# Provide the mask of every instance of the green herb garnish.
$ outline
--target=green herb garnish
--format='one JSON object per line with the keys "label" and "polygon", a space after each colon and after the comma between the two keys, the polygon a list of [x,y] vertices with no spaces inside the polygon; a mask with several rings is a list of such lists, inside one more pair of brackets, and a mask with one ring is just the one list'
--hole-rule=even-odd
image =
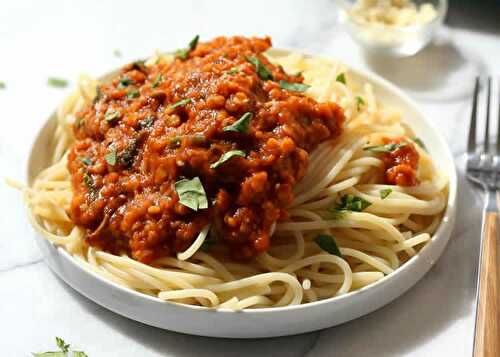
{"label": "green herb garnish", "polygon": [[5,89],[6,87],[6,83],[4,81],[0,81],[0,89]]}
{"label": "green herb garnish", "polygon": [[52,87],[61,88],[67,87],[68,83],[68,81],[64,79],[54,77],[50,77],[49,79],[48,77],[48,85]]}
{"label": "green herb garnish", "polygon": [[144,72],[146,71],[146,67],[145,62],[144,60],[137,60],[132,63],[132,68],[138,70],[142,72]]}
{"label": "green herb garnish", "polygon": [[174,109],[175,108],[184,106],[192,102],[192,99],[190,98],[185,98],[187,99],[183,99],[169,106],[170,109]]}
{"label": "green herb garnish", "polygon": [[335,255],[339,257],[343,257],[339,249],[334,237],[330,235],[322,234],[317,235],[314,240],[317,243],[320,248],[329,253],[333,255]]}
{"label": "green herb garnish", "polygon": [[231,131],[243,133],[247,133],[249,129],[249,127],[250,121],[253,115],[251,112],[246,112],[235,122],[231,125],[227,126],[223,128],[223,131]]}
{"label": "green herb garnish", "polygon": [[357,110],[360,111],[361,107],[361,106],[365,105],[365,102],[362,97],[358,96],[356,96]]}
{"label": "green herb garnish", "polygon": [[208,208],[208,203],[205,191],[199,177],[196,177],[190,180],[185,179],[180,180],[175,183],[175,190],[179,197],[179,203],[196,211],[199,209],[204,209]]}
{"label": "green herb garnish", "polygon": [[133,81],[127,77],[122,77],[124,78],[121,78],[117,87],[117,88],[121,89],[124,88],[133,83]]}
{"label": "green herb garnish", "polygon": [[407,145],[406,143],[398,143],[400,144],[393,143],[389,143],[391,144],[372,146],[370,146],[363,148],[363,150],[378,153],[388,153],[393,152]]}
{"label": "green herb garnish", "polygon": [[115,150],[108,152],[104,157],[105,161],[110,165],[113,166],[115,165],[117,160],[117,155]]}
{"label": "green herb garnish", "polygon": [[136,98],[140,96],[140,92],[136,89],[131,89],[127,94],[127,98],[131,99]]}
{"label": "green herb garnish", "polygon": [[119,118],[120,118],[121,114],[119,111],[113,110],[108,110],[105,115],[105,119],[107,122],[111,122]]}
{"label": "green herb garnish", "polygon": [[427,151],[426,145],[425,145],[421,139],[417,137],[413,137],[412,140],[413,141],[424,150]]}
{"label": "green herb garnish", "polygon": [[88,357],[86,353],[82,351],[74,351],[76,350],[71,351],[71,354],[67,354],[70,352],[70,344],[66,344],[65,341],[58,337],[56,337],[56,344],[59,349],[59,351],[53,351],[38,353],[33,353],[31,354],[35,357],[70,357],[68,356],[77,357]]}
{"label": "green herb garnish", "polygon": [[384,189],[380,190],[379,195],[380,193],[380,198],[383,199],[387,198],[392,192],[393,190],[389,188],[388,189]]}
{"label": "green herb garnish", "polygon": [[78,158],[84,165],[88,166],[92,164],[92,161],[87,157],[78,157]]}
{"label": "green herb garnish", "polygon": [[226,72],[226,74],[233,75],[238,73],[239,71],[240,70],[236,67],[234,67],[232,68]]}
{"label": "green herb garnish", "polygon": [[346,80],[345,73],[340,73],[338,76],[337,74],[336,81],[343,83],[345,86],[346,84]]}
{"label": "green herb garnish", "polygon": [[132,139],[126,149],[118,156],[118,160],[119,160],[121,164],[128,168],[132,166],[135,156],[137,152],[137,140],[133,139]]}
{"label": "green herb garnish", "polygon": [[348,211],[361,212],[372,204],[368,201],[360,197],[355,196],[351,194],[347,194],[347,195],[342,196],[340,205],[335,209],[340,210],[344,210]]}
{"label": "green herb garnish", "polygon": [[241,157],[245,157],[246,155],[247,154],[243,151],[239,150],[233,150],[226,152],[220,157],[218,161],[210,165],[210,168],[214,169],[217,168],[227,161],[234,157],[238,156]]}
{"label": "green herb garnish", "polygon": [[162,74],[158,74],[155,78],[152,83],[152,88],[156,88],[161,82],[163,79]]}
{"label": "green herb garnish", "polygon": [[282,89],[284,89],[297,92],[305,92],[310,86],[306,84],[302,83],[291,83],[280,79],[279,84]]}
{"label": "green herb garnish", "polygon": [[92,176],[92,175],[87,172],[86,172],[83,177],[83,181],[86,186],[87,186],[89,195],[92,200],[96,199],[97,193],[93,177]]}
{"label": "green herb garnish", "polygon": [[196,35],[189,43],[187,48],[180,49],[176,51],[174,55],[178,58],[182,60],[186,60],[190,52],[194,50],[196,47],[198,43],[199,39],[199,35]]}
{"label": "green herb garnish", "polygon": [[263,80],[273,80],[273,76],[271,72],[257,57],[253,56],[250,56],[246,57],[247,61],[254,65],[257,73],[259,77]]}

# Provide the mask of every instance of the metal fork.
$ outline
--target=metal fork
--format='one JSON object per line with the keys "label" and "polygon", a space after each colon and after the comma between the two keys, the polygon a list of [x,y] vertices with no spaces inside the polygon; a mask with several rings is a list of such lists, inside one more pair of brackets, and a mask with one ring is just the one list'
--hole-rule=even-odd
{"label": "metal fork", "polygon": [[476,314],[473,356],[488,356],[495,357],[500,356],[500,339],[499,288],[499,267],[497,257],[497,237],[498,219],[497,192],[500,188],[500,111],[498,120],[499,126],[493,149],[490,144],[490,126],[491,78],[487,79],[486,94],[486,117],[484,139],[483,145],[477,145],[476,140],[476,133],[480,80],[476,78],[470,124],[467,152],[466,170],[468,179],[482,188],[485,193],[485,203],[483,211],[480,256],[478,274],[476,302]]}

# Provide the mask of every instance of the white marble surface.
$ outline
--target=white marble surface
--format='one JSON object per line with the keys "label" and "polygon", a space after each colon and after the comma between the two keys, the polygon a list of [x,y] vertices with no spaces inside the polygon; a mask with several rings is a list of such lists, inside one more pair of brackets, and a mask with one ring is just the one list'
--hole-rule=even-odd
{"label": "white marble surface", "polygon": [[[24,181],[26,161],[31,143],[38,129],[68,90],[47,88],[46,81],[49,76],[74,78],[83,71],[96,76],[124,62],[146,56],[156,48],[171,49],[183,46],[197,32],[205,39],[219,34],[272,35],[275,46],[302,49],[333,56],[353,64],[376,71],[411,93],[419,102],[424,110],[439,126],[452,148],[460,168],[459,218],[455,232],[443,256],[426,277],[407,293],[381,310],[341,326],[310,334],[263,340],[229,340],[195,337],[164,331],[137,323],[108,311],[79,295],[52,274],[44,263],[36,245],[18,193],[0,183],[0,350],[2,356],[24,356],[53,347],[54,336],[60,336],[92,356],[283,356],[469,356],[472,343],[474,286],[480,220],[480,198],[463,179],[463,154],[468,115],[471,77],[475,71],[499,74],[500,40],[498,29],[480,33],[458,28],[446,29],[438,42],[414,58],[395,61],[383,61],[365,57],[338,26],[332,1],[138,1],[67,1],[3,0],[0,4],[0,80],[7,82],[7,89],[0,91],[0,174]],[[124,58],[113,57],[113,49],[121,49]]]}

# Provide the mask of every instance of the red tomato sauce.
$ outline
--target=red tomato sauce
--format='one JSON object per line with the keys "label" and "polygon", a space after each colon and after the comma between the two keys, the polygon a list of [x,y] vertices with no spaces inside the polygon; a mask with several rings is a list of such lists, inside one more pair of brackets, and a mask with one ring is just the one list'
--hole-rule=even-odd
{"label": "red tomato sauce", "polygon": [[382,158],[385,165],[385,183],[402,186],[414,186],[418,184],[417,173],[419,159],[419,155],[413,143],[406,142],[401,138],[383,138],[384,145],[391,144],[401,144],[396,150],[390,152],[384,153]]}
{"label": "red tomato sauce", "polygon": [[[333,102],[320,103],[299,93],[280,88],[279,80],[302,84],[303,77],[285,73],[283,69],[270,63],[261,53],[271,46],[270,38],[220,37],[206,43],[200,43],[183,59],[177,58],[170,64],[159,63],[149,66],[139,63],[129,64],[111,81],[100,86],[95,101],[78,114],[74,126],[76,141],[68,155],[68,167],[71,174],[73,195],[70,212],[73,222],[88,229],[87,244],[115,253],[125,252],[141,262],[149,263],[157,258],[183,251],[190,246],[204,226],[211,223],[210,234],[217,237],[217,243],[227,247],[235,258],[249,258],[269,248],[271,224],[286,216],[285,208],[293,199],[293,187],[305,174],[308,164],[308,154],[322,142],[340,135],[344,119],[341,108]],[[175,187],[177,180],[199,177],[206,193],[208,208],[195,211],[180,202]],[[252,114],[247,132],[222,130],[233,124],[247,112]],[[230,150],[242,150],[246,157],[234,156],[216,168],[210,167]],[[272,75],[272,79],[262,79],[257,72],[259,68],[248,60],[253,55]],[[172,108],[179,100],[185,103]]]}

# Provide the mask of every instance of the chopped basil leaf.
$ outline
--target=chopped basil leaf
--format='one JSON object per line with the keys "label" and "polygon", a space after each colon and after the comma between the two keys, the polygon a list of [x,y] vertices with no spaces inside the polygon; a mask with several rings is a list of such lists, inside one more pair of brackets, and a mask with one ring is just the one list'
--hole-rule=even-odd
{"label": "chopped basil leaf", "polygon": [[236,156],[243,157],[247,156],[245,152],[240,150],[233,150],[226,152],[220,157],[218,161],[210,165],[210,168],[214,169],[220,166],[227,161]]}
{"label": "chopped basil leaf", "polygon": [[113,55],[116,57],[122,57],[122,52],[118,49],[114,49],[113,51]]}
{"label": "chopped basil leaf", "polygon": [[143,60],[137,60],[132,63],[132,68],[138,70],[142,72],[145,72],[146,70],[145,61]]}
{"label": "chopped basil leaf", "polygon": [[155,78],[153,82],[152,83],[152,88],[156,88],[161,82],[163,79],[162,74],[158,74]]}
{"label": "chopped basil leaf", "polygon": [[88,166],[92,164],[91,160],[89,158],[85,157],[78,157],[78,158],[84,165]]}
{"label": "chopped basil leaf", "polygon": [[378,153],[388,153],[393,152],[407,145],[406,143],[398,143],[400,144],[393,143],[389,143],[391,144],[372,146],[370,146],[363,148],[363,150]]}
{"label": "chopped basil leaf", "polygon": [[425,145],[421,139],[417,137],[413,137],[412,140],[419,146],[424,150],[427,151],[427,149]]}
{"label": "chopped basil leaf", "polygon": [[124,78],[121,78],[117,87],[117,88],[121,89],[124,88],[133,83],[133,81],[127,77],[122,77]]}
{"label": "chopped basil leaf", "polygon": [[127,94],[127,98],[131,99],[139,97],[140,95],[139,91],[136,89],[131,89]]}
{"label": "chopped basil leaf", "polygon": [[247,133],[249,129],[249,127],[250,121],[253,115],[251,112],[246,112],[235,122],[231,125],[227,126],[223,128],[223,131],[232,131],[236,132]]}
{"label": "chopped basil leaf", "polygon": [[317,243],[320,248],[329,253],[333,255],[335,255],[339,257],[342,257],[342,255],[333,236],[324,234],[319,234],[319,235],[315,237],[314,241]]}
{"label": "chopped basil leaf", "polygon": [[95,199],[97,195],[96,189],[94,185],[94,180],[92,176],[92,175],[87,172],[86,172],[83,177],[83,181],[86,186],[87,186],[91,199]]}
{"label": "chopped basil leaf", "polygon": [[361,107],[361,106],[365,105],[365,103],[362,97],[358,96],[356,96],[357,110],[360,111]]}
{"label": "chopped basil leaf", "polygon": [[119,155],[118,160],[119,160],[121,164],[128,168],[132,166],[137,150],[137,141],[134,139],[130,141],[130,142],[126,149]]}
{"label": "chopped basil leaf", "polygon": [[58,337],[56,337],[56,343],[58,347],[59,347],[62,352],[68,352],[69,350],[70,345],[65,343],[66,342],[62,339]]}
{"label": "chopped basil leaf", "polygon": [[119,118],[120,118],[121,114],[119,111],[113,110],[108,110],[105,115],[105,119],[107,122],[111,122]]}
{"label": "chopped basil leaf", "polygon": [[346,80],[345,73],[341,73],[336,77],[336,81],[343,83],[345,86],[346,84]]}
{"label": "chopped basil leaf", "polygon": [[371,205],[371,202],[368,201],[360,197],[355,196],[351,194],[347,194],[347,195],[342,196],[340,205],[337,208],[337,210],[345,210],[349,211],[360,212],[362,211]]}
{"label": "chopped basil leaf", "polygon": [[282,80],[280,80],[279,83],[280,87],[287,90],[299,92],[305,92],[310,86],[306,84],[302,83],[292,83]]}
{"label": "chopped basil leaf", "polygon": [[208,208],[208,203],[205,191],[199,177],[196,177],[190,180],[185,179],[180,180],[175,183],[175,190],[179,197],[179,203],[196,211],[199,209],[204,209]]}
{"label": "chopped basil leaf", "polygon": [[248,56],[250,57],[246,57],[247,61],[254,65],[257,73],[259,77],[263,80],[273,80],[273,77],[271,72],[257,57],[253,56]]}
{"label": "chopped basil leaf", "polygon": [[6,87],[6,83],[4,81],[0,81],[0,89],[5,89]]}
{"label": "chopped basil leaf", "polygon": [[[60,351],[53,351],[38,353],[33,353],[31,354],[35,357],[68,357],[68,353],[70,352],[70,345],[65,343],[61,338],[57,337],[56,338],[56,343]],[[82,351],[77,351],[73,350],[71,353],[71,356],[76,357],[88,357],[87,354]]]}
{"label": "chopped basil leaf", "polygon": [[236,67],[234,67],[232,68],[226,72],[226,74],[233,75],[238,73],[239,71],[240,70]]}
{"label": "chopped basil leaf", "polygon": [[301,71],[300,71],[296,73],[292,76],[297,77],[301,77],[303,72]]}
{"label": "chopped basil leaf", "polygon": [[110,165],[113,166],[115,165],[117,160],[117,155],[115,150],[108,152],[104,157],[105,161]]}
{"label": "chopped basil leaf", "polygon": [[93,184],[94,184],[92,176],[88,173],[85,173],[83,179],[84,182],[89,189],[92,188],[93,188]]}
{"label": "chopped basil leaf", "polygon": [[389,188],[388,189],[384,189],[380,190],[379,195],[380,193],[380,198],[383,199],[387,198],[392,192],[393,190]]}
{"label": "chopped basil leaf", "polygon": [[48,77],[48,85],[52,87],[63,88],[67,86],[68,85],[68,81],[64,79],[54,77],[50,77],[49,79]]}
{"label": "chopped basil leaf", "polygon": [[192,102],[192,99],[190,98],[185,98],[187,99],[183,99],[169,106],[170,109],[174,109],[175,108],[184,106]]}
{"label": "chopped basil leaf", "polygon": [[196,35],[189,43],[187,48],[180,49],[175,52],[175,57],[176,57],[182,60],[186,60],[190,52],[194,50],[196,47],[198,43],[199,39],[199,35]]}

